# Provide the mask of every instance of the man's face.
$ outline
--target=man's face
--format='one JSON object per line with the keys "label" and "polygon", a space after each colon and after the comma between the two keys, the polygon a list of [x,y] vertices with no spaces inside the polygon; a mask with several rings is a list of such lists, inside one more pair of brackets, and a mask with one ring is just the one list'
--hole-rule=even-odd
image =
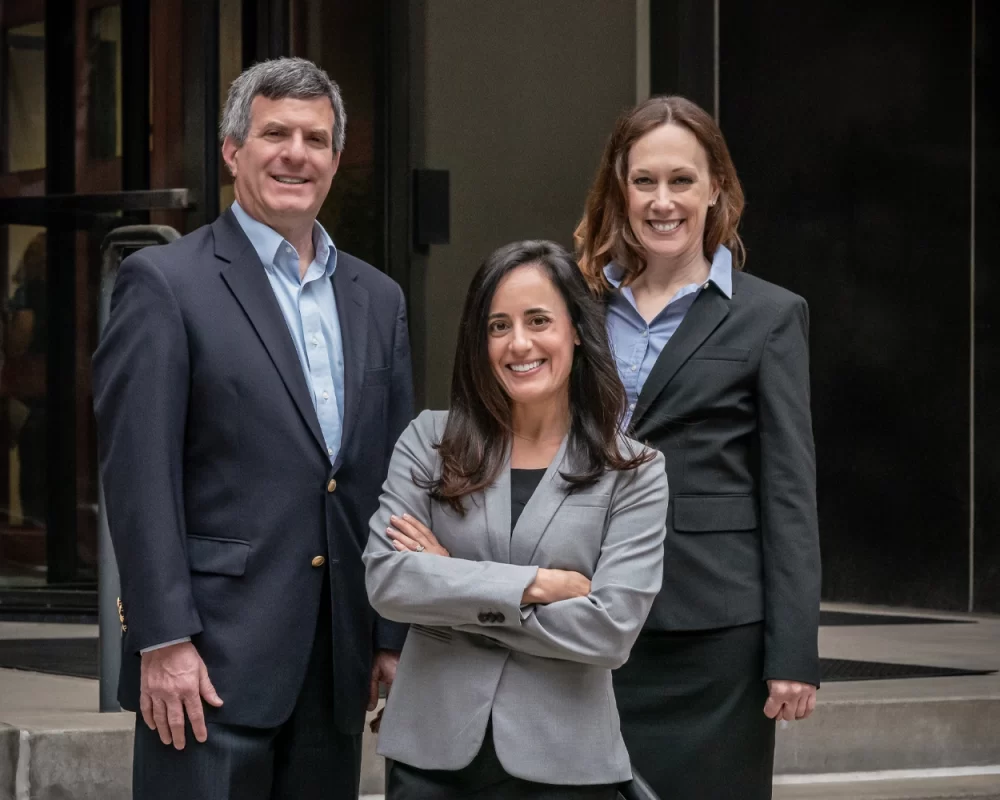
{"label": "man's face", "polygon": [[339,165],[340,154],[333,151],[334,111],[327,97],[307,99],[284,98],[272,100],[258,95],[252,102],[250,131],[244,143],[239,145],[228,136],[223,143],[223,156],[234,176],[235,195],[242,208],[255,219],[280,232],[301,225],[311,225],[327,195]]}

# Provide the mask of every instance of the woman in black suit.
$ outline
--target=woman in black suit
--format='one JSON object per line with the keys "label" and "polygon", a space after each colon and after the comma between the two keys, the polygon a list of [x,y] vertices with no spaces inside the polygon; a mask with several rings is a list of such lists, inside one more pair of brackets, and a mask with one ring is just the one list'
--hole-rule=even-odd
{"label": "woman in black suit", "polygon": [[813,711],[819,678],[817,646],[820,575],[808,369],[808,309],[803,298],[741,271],[745,253],[737,232],[744,196],[722,134],[710,114],[681,97],[654,97],[620,118],[607,144],[577,235],[581,268],[592,289],[607,299],[607,329],[628,397],[630,435],[664,452],[671,489],[662,589],[628,663],[616,673],[615,685],[625,740],[635,766],[663,797],[686,800],[770,798],[775,720],[801,720]]}

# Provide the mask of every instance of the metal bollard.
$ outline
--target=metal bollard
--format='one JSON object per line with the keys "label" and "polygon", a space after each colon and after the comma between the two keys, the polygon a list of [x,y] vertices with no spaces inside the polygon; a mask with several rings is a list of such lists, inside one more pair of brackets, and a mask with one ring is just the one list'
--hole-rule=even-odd
{"label": "metal bollard", "polygon": [[[118,679],[121,662],[121,622],[119,618],[118,601],[120,590],[119,577],[109,530],[101,478],[98,474],[98,566],[100,711],[121,711],[117,698]],[[98,339],[102,335],[109,318],[112,293],[120,264],[131,253],[148,246],[166,244],[180,237],[180,233],[170,226],[152,225],[136,225],[117,228],[108,233],[101,245],[102,266],[98,314]]]}

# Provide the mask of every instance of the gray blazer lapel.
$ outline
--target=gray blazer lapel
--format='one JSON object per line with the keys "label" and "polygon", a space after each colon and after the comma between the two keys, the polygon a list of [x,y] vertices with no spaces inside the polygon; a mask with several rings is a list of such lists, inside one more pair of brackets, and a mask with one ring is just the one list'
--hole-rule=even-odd
{"label": "gray blazer lapel", "polygon": [[[562,478],[560,474],[566,467],[569,436],[563,439],[563,443],[522,513],[510,537],[510,554],[509,563],[529,566],[541,539],[567,494],[568,484]],[[508,531],[510,498],[509,493],[510,472],[508,468],[505,472],[507,483]]]}
{"label": "gray blazer lapel", "polygon": [[357,274],[350,264],[342,261],[337,267],[332,278],[343,344],[344,360],[344,402],[342,434],[341,444],[335,467],[339,467],[358,416],[366,363],[368,326],[369,292],[357,282]]}
{"label": "gray blazer lapel", "polygon": [[229,263],[222,271],[222,276],[247,315],[282,379],[305,423],[324,452],[326,447],[302,368],[286,322],[278,304],[257,253],[228,209],[213,225],[217,257]]}
{"label": "gray blazer lapel", "polygon": [[641,440],[643,435],[642,430],[645,415],[676,373],[726,317],[729,312],[729,300],[712,284],[702,290],[680,325],[660,354],[649,375],[638,398],[631,424],[634,437]]}
{"label": "gray blazer lapel", "polygon": [[494,562],[510,563],[511,539],[511,487],[509,457],[496,481],[484,491],[484,508],[488,539]]}

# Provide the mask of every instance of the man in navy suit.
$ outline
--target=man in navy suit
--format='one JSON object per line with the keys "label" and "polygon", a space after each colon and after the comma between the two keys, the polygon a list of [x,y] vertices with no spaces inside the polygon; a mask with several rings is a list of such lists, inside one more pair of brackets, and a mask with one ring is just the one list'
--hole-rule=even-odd
{"label": "man in navy suit", "polygon": [[412,416],[412,381],[404,299],[399,286],[370,265],[338,250],[316,218],[340,163],[346,120],[339,89],[321,69],[299,58],[258,63],[232,83],[221,127],[222,153],[233,176],[236,202],[214,222],[166,246],[146,248],[124,260],[115,287],[109,324],[94,359],[94,388],[104,492],[122,586],[123,657],[119,702],[137,714],[133,783],[135,800],[167,798],[261,800],[358,797],[364,713],[375,706],[379,682],[391,684],[406,629],[377,618],[367,601],[361,557],[393,446]]}

